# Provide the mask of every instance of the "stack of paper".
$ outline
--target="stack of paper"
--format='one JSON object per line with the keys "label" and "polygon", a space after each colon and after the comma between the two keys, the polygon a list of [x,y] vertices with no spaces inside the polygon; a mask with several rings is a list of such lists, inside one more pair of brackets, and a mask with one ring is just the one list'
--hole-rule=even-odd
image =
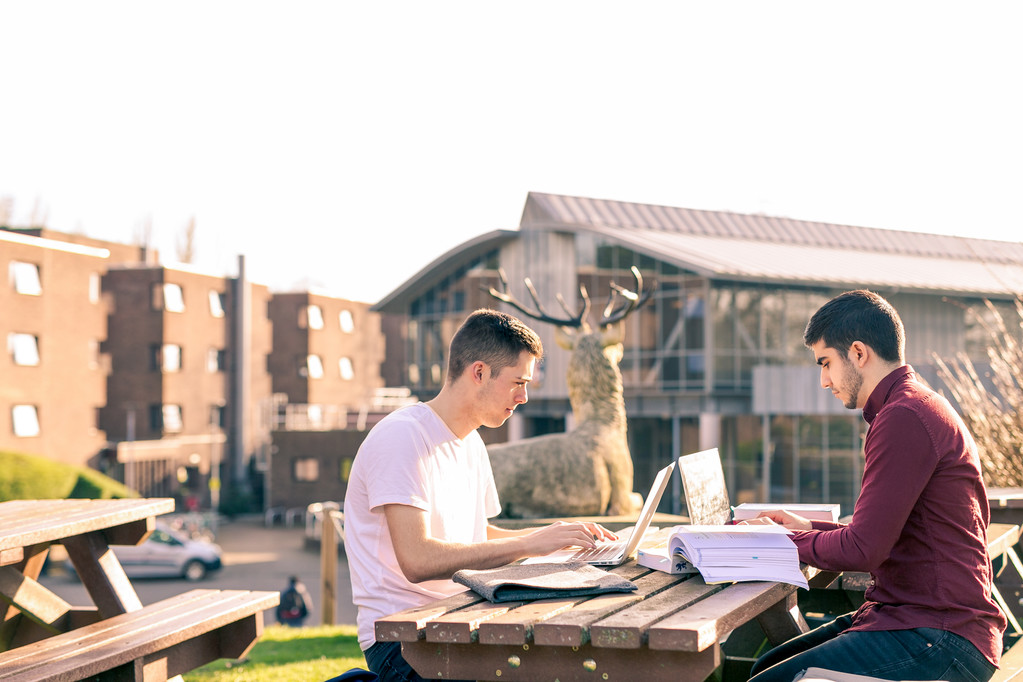
{"label": "stack of paper", "polygon": [[797,548],[788,536],[789,531],[780,526],[701,526],[681,525],[674,528],[668,542],[668,555],[679,554],[694,565],[707,583],[743,581],[767,581],[784,582],[808,589],[808,584],[800,568]]}

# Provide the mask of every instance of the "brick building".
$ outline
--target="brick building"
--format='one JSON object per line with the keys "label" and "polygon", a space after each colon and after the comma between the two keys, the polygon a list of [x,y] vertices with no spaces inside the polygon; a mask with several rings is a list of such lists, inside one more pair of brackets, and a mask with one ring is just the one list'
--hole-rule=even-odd
{"label": "brick building", "polygon": [[183,266],[170,267],[125,265],[110,268],[102,283],[111,300],[105,351],[111,359],[111,370],[107,380],[107,398],[100,420],[113,444],[112,451],[128,485],[151,495],[167,495],[181,490],[185,495],[204,494],[210,488],[216,498],[221,476],[244,493],[249,484],[248,462],[257,461],[269,443],[268,426],[258,411],[270,400],[271,384],[266,361],[271,341],[270,323],[266,313],[270,296],[266,286],[201,273]]}
{"label": "brick building", "polygon": [[106,336],[106,310],[101,293],[101,279],[110,257],[107,249],[80,245],[0,230],[0,267],[7,276],[0,289],[0,331],[7,351],[0,358],[0,449],[47,456],[68,464],[92,464],[107,440],[98,419],[98,412],[105,402],[105,385],[108,366],[100,347]]}
{"label": "brick building", "polygon": [[[0,364],[0,447],[100,469],[145,494],[194,499],[204,507],[227,501],[258,505],[264,495],[264,479],[274,478],[289,507],[344,496],[341,474],[322,477],[320,471],[341,470],[347,446],[336,451],[331,443],[348,442],[373,423],[381,411],[407,400],[407,393],[384,391],[380,372],[385,346],[379,315],[368,310],[370,305],[311,293],[275,294],[245,278],[244,258],[239,259],[239,277],[213,276],[186,265],[158,266],[156,254],[143,248],[45,230],[4,228],[0,230],[0,265],[9,274],[6,286],[0,288],[0,329],[8,348]],[[321,440],[326,429],[339,430],[329,444]],[[263,476],[274,465],[287,474]],[[271,444],[271,430],[280,434],[278,445]]]}

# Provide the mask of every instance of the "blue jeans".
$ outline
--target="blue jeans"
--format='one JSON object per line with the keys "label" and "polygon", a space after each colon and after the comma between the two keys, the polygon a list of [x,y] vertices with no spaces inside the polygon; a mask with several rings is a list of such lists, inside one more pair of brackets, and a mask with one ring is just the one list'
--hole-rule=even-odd
{"label": "blue jeans", "polygon": [[376,642],[363,652],[369,669],[378,675],[380,682],[428,682],[417,674],[401,655],[401,642]]}
{"label": "blue jeans", "polygon": [[885,631],[846,631],[852,624],[852,614],[848,614],[773,648],[758,659],[752,668],[750,682],[792,682],[795,676],[810,666],[894,680],[944,680],[950,682],[987,682],[997,669],[965,638],[949,632],[931,628]]}

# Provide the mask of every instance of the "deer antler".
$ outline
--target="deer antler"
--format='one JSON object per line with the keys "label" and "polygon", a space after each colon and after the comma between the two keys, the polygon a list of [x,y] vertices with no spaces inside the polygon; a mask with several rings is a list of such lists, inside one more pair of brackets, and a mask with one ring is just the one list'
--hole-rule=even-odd
{"label": "deer antler", "polygon": [[[612,290],[609,300],[602,313],[601,326],[608,326],[622,320],[635,310],[643,305],[648,301],[656,287],[656,284],[644,292],[642,275],[636,266],[632,266],[631,270],[636,283],[635,291],[628,290],[612,281],[610,285]],[[617,293],[628,301],[617,311],[613,311]]]}
{"label": "deer antler", "polygon": [[488,290],[491,296],[506,303],[531,318],[563,327],[574,328],[581,328],[586,326],[585,320],[591,305],[588,295],[584,286],[580,285],[580,293],[583,302],[576,314],[571,311],[560,293],[555,296],[568,318],[556,318],[545,311],[530,278],[525,278],[524,282],[536,308],[532,310],[514,298],[508,291],[508,283],[504,269],[499,269],[498,272],[502,285],[500,292],[491,286]]}
{"label": "deer antler", "polygon": [[[504,270],[499,268],[498,272],[502,285],[500,291],[492,287],[486,289],[493,297],[510,305],[528,317],[567,328],[580,328],[588,331],[589,327],[586,318],[592,305],[584,285],[579,286],[582,303],[579,310],[573,314],[560,293],[555,297],[569,318],[557,318],[545,311],[530,278],[525,278],[524,282],[535,306],[535,310],[528,307],[514,298],[508,291],[508,283]],[[642,275],[636,266],[632,266],[631,271],[636,283],[635,292],[625,288],[612,281],[610,285],[612,289],[608,302],[602,312],[600,327],[606,327],[622,320],[649,300],[656,286],[644,291]],[[627,302],[615,311],[615,305],[620,294]]]}

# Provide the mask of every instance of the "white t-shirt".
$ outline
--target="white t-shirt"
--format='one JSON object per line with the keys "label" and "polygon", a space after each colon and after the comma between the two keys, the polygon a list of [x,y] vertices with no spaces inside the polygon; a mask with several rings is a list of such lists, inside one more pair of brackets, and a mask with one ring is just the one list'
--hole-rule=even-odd
{"label": "white t-shirt", "polygon": [[374,622],[381,617],[463,591],[465,587],[448,580],[435,580],[413,584],[406,579],[398,566],[382,507],[388,504],[409,505],[429,512],[432,537],[459,543],[486,541],[488,520],[501,511],[487,450],[478,433],[474,431],[463,440],[458,439],[434,411],[422,402],[391,413],[372,429],[359,449],[351,469],[344,506],[345,546],[351,577],[353,600],[358,609],[357,623],[360,647],[365,650],[375,642]]}

